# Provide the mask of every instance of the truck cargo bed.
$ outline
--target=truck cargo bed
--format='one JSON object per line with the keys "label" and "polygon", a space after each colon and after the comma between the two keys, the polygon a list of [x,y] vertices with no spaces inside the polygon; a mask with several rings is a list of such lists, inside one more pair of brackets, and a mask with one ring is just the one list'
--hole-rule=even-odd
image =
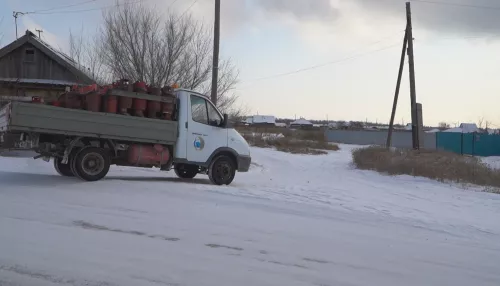
{"label": "truck cargo bed", "polygon": [[178,130],[178,123],[173,121],[127,116],[115,114],[94,112],[64,108],[40,104],[16,102],[12,102],[0,110],[0,132],[29,132],[98,138],[102,138],[133,142],[156,143],[166,145],[172,145],[176,142]]}

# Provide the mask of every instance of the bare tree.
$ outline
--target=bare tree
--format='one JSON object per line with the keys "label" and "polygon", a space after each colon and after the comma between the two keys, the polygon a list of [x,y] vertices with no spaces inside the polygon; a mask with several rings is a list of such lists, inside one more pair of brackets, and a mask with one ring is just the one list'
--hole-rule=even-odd
{"label": "bare tree", "polygon": [[484,117],[482,117],[478,119],[478,124],[477,124],[479,128],[479,129],[483,129],[484,123]]}
{"label": "bare tree", "polygon": [[448,129],[450,128],[450,124],[449,124],[445,122],[441,122],[438,124],[438,128],[442,130]]}
{"label": "bare tree", "polygon": [[[100,36],[101,43],[100,48],[103,54],[102,61],[114,76],[131,80],[140,80],[155,86],[162,86],[176,83],[183,87],[206,94],[210,94],[210,84],[212,64],[212,40],[211,31],[200,22],[187,15],[180,18],[173,14],[164,19],[152,8],[138,4],[136,5],[124,5],[109,11],[103,15],[104,23]],[[230,60],[224,60],[220,63],[218,106],[222,111],[230,113],[234,112],[237,98],[233,92],[238,79],[239,73]],[[242,108],[235,108],[241,112]]]}
{"label": "bare tree", "polygon": [[485,123],[485,128],[486,132],[489,132],[489,129],[491,125],[492,125],[490,121],[486,120]]}
{"label": "bare tree", "polygon": [[102,45],[100,35],[99,33],[90,38],[83,38],[83,28],[80,35],[76,37],[70,30],[70,57],[78,68],[87,74],[100,84],[105,84],[110,82],[113,77],[111,70],[103,63],[104,55],[102,51]]}

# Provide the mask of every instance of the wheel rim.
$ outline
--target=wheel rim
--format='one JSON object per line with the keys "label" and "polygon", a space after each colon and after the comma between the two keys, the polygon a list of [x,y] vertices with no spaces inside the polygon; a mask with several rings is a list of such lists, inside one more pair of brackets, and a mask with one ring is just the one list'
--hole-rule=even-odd
{"label": "wheel rim", "polygon": [[93,176],[100,174],[104,169],[105,161],[103,156],[97,153],[89,153],[84,156],[81,161],[82,169],[86,174]]}
{"label": "wheel rim", "polygon": [[229,162],[221,162],[217,164],[215,170],[215,177],[218,181],[222,183],[226,182],[231,179],[232,173],[232,168]]}

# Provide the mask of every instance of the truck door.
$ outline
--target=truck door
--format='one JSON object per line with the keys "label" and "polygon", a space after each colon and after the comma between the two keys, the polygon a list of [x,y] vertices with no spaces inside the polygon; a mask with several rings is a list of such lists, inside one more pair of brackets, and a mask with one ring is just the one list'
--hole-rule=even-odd
{"label": "truck door", "polygon": [[187,157],[188,161],[198,163],[205,163],[216,149],[223,147],[227,147],[228,130],[220,127],[224,119],[211,102],[207,100],[203,97],[192,94],[190,96],[190,114],[188,123],[187,138]]}

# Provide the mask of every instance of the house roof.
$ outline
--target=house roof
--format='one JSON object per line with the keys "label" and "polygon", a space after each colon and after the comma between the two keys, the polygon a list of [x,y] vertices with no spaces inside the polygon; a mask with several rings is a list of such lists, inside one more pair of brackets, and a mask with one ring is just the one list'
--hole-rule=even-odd
{"label": "house roof", "polygon": [[49,57],[60,65],[66,68],[74,75],[75,75],[80,83],[92,83],[96,82],[87,74],[78,68],[78,64],[74,61],[67,55],[55,49],[45,42],[39,38],[35,36],[35,34],[28,30],[27,30],[24,36],[23,36],[11,43],[1,49],[0,50],[0,58],[1,58],[20,47],[27,43],[29,43],[41,51]]}
{"label": "house roof", "polygon": [[299,119],[291,123],[291,125],[305,125],[312,126],[313,124],[309,121],[306,120],[306,119],[300,118],[302,119]]}
{"label": "house roof", "polygon": [[62,80],[39,79],[13,78],[0,78],[0,82],[6,82],[10,83],[14,82],[30,84],[45,84],[59,86],[68,86],[76,84],[73,82]]}
{"label": "house roof", "polygon": [[273,116],[268,116],[257,115],[253,116],[253,123],[256,124],[260,124],[264,123],[271,124],[275,124],[276,120],[277,119]]}
{"label": "house roof", "polygon": [[462,133],[473,133],[478,131],[478,128],[476,124],[474,123],[461,123],[460,126],[464,132]]}
{"label": "house roof", "polygon": [[253,115],[255,116],[248,117],[246,118],[245,123],[250,124],[275,124],[276,120],[275,116],[271,116]]}

